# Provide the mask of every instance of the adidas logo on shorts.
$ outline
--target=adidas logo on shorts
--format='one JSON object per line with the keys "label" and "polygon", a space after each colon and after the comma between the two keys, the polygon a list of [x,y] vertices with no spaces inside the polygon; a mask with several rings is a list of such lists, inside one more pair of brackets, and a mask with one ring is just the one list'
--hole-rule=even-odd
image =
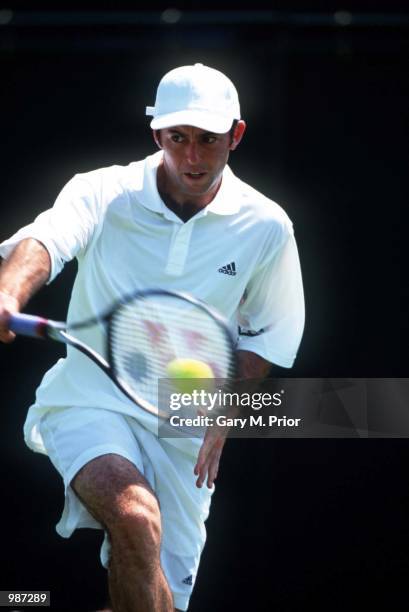
{"label": "adidas logo on shorts", "polygon": [[218,269],[218,272],[233,276],[236,275],[236,269],[235,262],[232,262]]}
{"label": "adidas logo on shorts", "polygon": [[192,586],[193,582],[192,579],[192,575],[188,575],[184,580],[183,578],[182,583],[187,585]]}

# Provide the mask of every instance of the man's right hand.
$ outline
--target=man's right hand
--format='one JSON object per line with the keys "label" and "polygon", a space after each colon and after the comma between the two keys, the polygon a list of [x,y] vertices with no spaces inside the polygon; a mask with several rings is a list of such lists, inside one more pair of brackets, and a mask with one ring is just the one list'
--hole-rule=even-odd
{"label": "man's right hand", "polygon": [[46,283],[50,276],[51,262],[48,252],[42,243],[32,238],[27,238],[20,241],[7,259],[2,261],[0,269],[0,342],[9,343],[14,340],[15,334],[8,329],[9,316],[21,310],[36,291]]}
{"label": "man's right hand", "polygon": [[0,342],[9,343],[13,341],[15,337],[14,333],[8,330],[7,324],[10,314],[14,313],[19,312],[20,306],[17,299],[6,293],[0,292]]}

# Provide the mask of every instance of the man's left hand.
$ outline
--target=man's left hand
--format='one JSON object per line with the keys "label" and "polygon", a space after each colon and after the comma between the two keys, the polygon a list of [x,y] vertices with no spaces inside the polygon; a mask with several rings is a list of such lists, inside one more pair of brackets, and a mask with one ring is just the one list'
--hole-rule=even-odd
{"label": "man's left hand", "polygon": [[194,474],[198,477],[196,481],[196,487],[201,488],[207,477],[207,484],[208,488],[212,488],[218,473],[220,459],[229,428],[215,425],[207,428],[194,470]]}

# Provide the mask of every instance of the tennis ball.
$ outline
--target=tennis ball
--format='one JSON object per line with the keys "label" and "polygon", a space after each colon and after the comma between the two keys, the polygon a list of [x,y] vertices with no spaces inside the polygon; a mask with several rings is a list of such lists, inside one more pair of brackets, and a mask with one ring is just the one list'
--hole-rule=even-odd
{"label": "tennis ball", "polygon": [[[173,386],[181,393],[186,393],[191,394],[196,390],[200,391],[202,389],[209,390],[213,387],[213,383],[214,375],[211,367],[206,363],[200,360],[177,358],[168,363],[167,369],[167,376],[172,379]],[[205,381],[200,381],[197,379],[208,379]]]}

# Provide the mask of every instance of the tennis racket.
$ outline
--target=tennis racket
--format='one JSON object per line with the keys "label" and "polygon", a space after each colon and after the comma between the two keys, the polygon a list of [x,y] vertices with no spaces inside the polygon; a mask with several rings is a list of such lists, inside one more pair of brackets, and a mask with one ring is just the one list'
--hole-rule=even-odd
{"label": "tennis racket", "polygon": [[[158,379],[170,380],[166,370],[172,359],[190,359],[202,361],[211,366],[215,379],[233,379],[236,375],[236,362],[235,339],[223,317],[205,303],[186,294],[160,290],[150,290],[137,292],[120,300],[107,312],[97,317],[78,323],[70,324],[58,322],[27,314],[12,314],[7,325],[13,333],[65,343],[76,348],[98,365],[123,393],[145,411],[165,419],[169,416],[169,406],[161,407],[158,395]],[[105,329],[105,358],[74,335],[76,331],[102,324]]]}

